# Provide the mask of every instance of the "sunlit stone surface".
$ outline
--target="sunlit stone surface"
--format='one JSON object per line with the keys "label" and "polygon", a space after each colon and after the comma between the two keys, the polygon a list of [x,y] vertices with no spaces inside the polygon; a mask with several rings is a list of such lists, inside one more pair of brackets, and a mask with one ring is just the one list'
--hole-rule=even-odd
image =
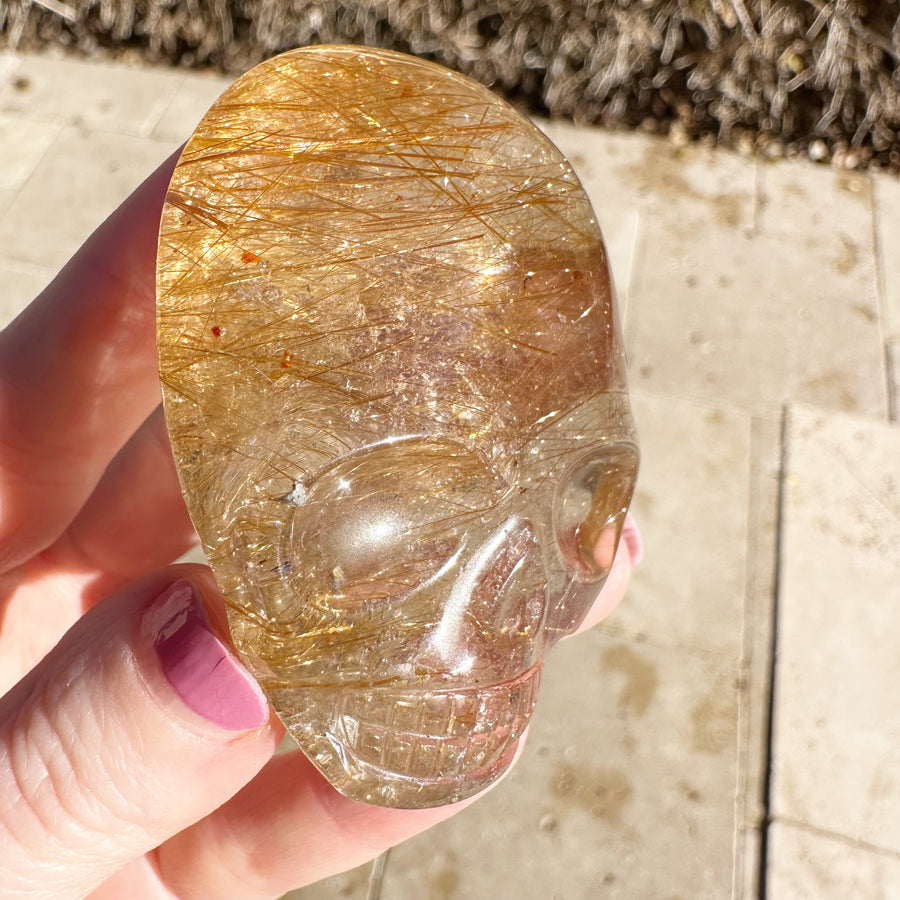
{"label": "sunlit stone surface", "polygon": [[219,99],[190,139],[173,178],[162,218],[158,271],[160,364],[167,418],[187,502],[227,602],[234,642],[301,748],[338,790],[353,798],[389,806],[424,807],[461,799],[483,788],[507,768],[533,708],[544,651],[580,622],[606,577],[633,487],[637,458],[607,258],[591,207],[569,164],[538,130],[486,89],[441,67],[402,55],[360,48],[324,47],[286,53],[251,70]]}

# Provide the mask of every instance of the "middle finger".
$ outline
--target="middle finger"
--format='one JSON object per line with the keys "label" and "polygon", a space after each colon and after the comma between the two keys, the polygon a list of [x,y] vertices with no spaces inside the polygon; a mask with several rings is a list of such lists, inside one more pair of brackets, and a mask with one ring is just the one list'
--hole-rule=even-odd
{"label": "middle finger", "polygon": [[112,461],[97,486],[65,533],[41,557],[50,570],[89,569],[96,573],[89,596],[84,597],[85,605],[91,605],[129,580],[171,563],[194,545],[197,538],[183,499],[161,407],[157,407]]}

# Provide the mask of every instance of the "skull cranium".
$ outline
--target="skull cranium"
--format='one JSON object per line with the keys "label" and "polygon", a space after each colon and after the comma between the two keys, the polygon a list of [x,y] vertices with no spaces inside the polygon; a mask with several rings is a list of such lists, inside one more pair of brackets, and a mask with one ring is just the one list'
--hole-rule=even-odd
{"label": "skull cranium", "polygon": [[234,641],[303,750],[338,789],[355,799],[395,806],[427,806],[465,797],[485,787],[507,767],[531,713],[545,650],[580,623],[607,576],[634,485],[638,459],[625,387],[624,364],[605,249],[587,197],[568,163],[538,130],[482,87],[430,63],[383,51],[328,47],[285,53],[243,76],[212,108],[186,147],[172,181],[160,231],[159,342],[167,418],[189,507],[226,599]]}

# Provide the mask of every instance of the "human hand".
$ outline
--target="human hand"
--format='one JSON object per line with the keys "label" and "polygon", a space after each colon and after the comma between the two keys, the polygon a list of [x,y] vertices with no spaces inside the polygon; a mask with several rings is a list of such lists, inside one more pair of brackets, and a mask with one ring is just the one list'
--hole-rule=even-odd
{"label": "human hand", "polygon": [[[230,651],[222,599],[208,568],[171,565],[196,539],[182,499],[162,418],[156,369],[154,265],[159,214],[174,158],[147,180],[91,238],[45,291],[0,337],[0,691],[0,775],[0,892],[4,897],[55,898],[269,898],[361,863],[460,810],[466,803],[428,810],[393,810],[358,804],[337,794],[299,752],[273,755],[283,733],[256,684]],[[623,595],[641,541],[629,523],[612,573],[584,628],[608,614]]]}

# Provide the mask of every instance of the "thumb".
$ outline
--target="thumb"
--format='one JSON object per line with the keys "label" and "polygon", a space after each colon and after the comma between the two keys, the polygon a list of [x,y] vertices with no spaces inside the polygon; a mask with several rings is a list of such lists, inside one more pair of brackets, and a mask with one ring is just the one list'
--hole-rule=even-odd
{"label": "thumb", "polygon": [[201,585],[209,598],[216,594],[213,579],[201,566],[172,567],[133,584],[88,611],[41,663],[0,701],[0,879],[5,897],[81,898],[118,869],[212,811],[242,787],[272,757],[281,729],[269,723],[268,707],[260,689],[220,637],[222,620],[213,625],[201,599]]}

